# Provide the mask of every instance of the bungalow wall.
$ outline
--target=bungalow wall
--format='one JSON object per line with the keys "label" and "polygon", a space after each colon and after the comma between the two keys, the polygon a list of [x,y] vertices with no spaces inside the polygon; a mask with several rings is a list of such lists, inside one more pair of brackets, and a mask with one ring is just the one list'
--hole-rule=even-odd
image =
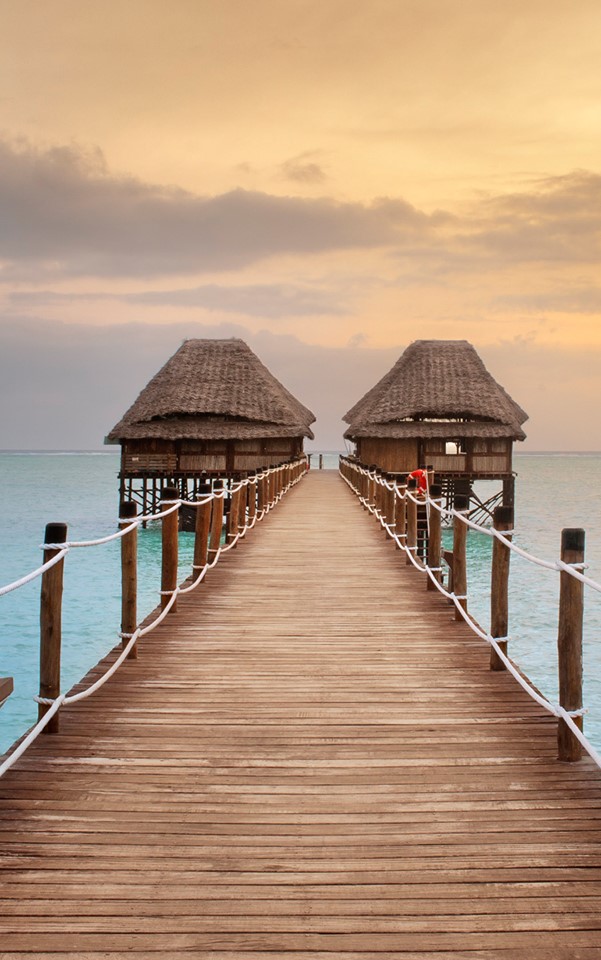
{"label": "bungalow wall", "polygon": [[121,472],[123,476],[160,475],[166,476],[212,474],[229,474],[252,471],[265,466],[272,466],[302,454],[303,446],[302,438],[292,437],[288,438],[262,438],[247,440],[179,440],[145,439],[127,440],[122,442]]}
{"label": "bungalow wall", "polygon": [[[512,440],[507,438],[486,438],[454,439],[428,438],[420,442],[420,461],[433,466],[435,473],[487,477],[501,477],[512,473]],[[456,453],[447,452],[447,442],[456,444]]]}
{"label": "bungalow wall", "polygon": [[398,439],[380,438],[358,438],[356,442],[358,459],[365,464],[375,464],[386,472],[397,473],[406,473],[416,469],[419,464],[419,455],[418,440],[413,438]]}
{"label": "bungalow wall", "polygon": [[[362,463],[377,465],[386,472],[406,473],[423,464],[432,465],[436,474],[461,476],[500,477],[512,474],[512,440],[507,438],[481,438],[459,439],[449,436],[448,441],[444,438],[404,438],[400,439],[358,438],[356,442],[357,456]],[[456,444],[456,452],[447,452],[447,442]]]}

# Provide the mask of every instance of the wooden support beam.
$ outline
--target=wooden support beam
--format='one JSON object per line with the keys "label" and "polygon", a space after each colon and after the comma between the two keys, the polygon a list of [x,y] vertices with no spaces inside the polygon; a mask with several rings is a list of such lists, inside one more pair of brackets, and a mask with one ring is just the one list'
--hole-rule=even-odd
{"label": "wooden support beam", "polygon": [[[224,498],[220,496],[213,500],[208,558],[211,563],[220,547],[223,527],[224,503]],[[214,493],[221,492],[223,488],[223,480],[215,480],[213,486]]]}
{"label": "wooden support beam", "polygon": [[[42,575],[40,610],[40,697],[54,699],[60,695],[61,675],[62,608],[64,557]],[[57,545],[67,541],[67,525],[63,523],[51,523],[46,526],[44,543]],[[56,712],[44,729],[43,734],[56,734],[59,729],[59,716]],[[42,562],[46,563],[59,553],[60,549],[52,547],[44,550]],[[51,707],[46,704],[38,704],[38,720],[42,719]]]}
{"label": "wooden support beam", "polygon": [[395,495],[395,532],[400,539],[406,536],[407,499],[403,494],[406,493],[407,483],[407,474],[401,474],[396,477],[396,487],[400,495]]}
{"label": "wooden support beam", "polygon": [[[127,636],[135,632],[137,625],[137,555],[138,529],[136,525],[130,532],[121,538],[121,581],[122,591],[121,616],[122,648],[126,646],[129,640]],[[121,501],[119,514],[121,521],[118,527],[122,530],[127,528],[131,522],[137,515],[137,505],[132,501]],[[128,653],[128,659],[137,659],[137,641]]]}
{"label": "wooden support beam", "polygon": [[[458,599],[459,605],[467,612],[467,526],[460,518],[456,516],[453,523],[453,591]],[[469,509],[469,498],[464,495],[456,495],[453,508],[460,513],[466,513]],[[455,620],[462,620],[463,618],[459,610],[455,608]]]}
{"label": "wooden support beam", "polygon": [[[496,538],[493,543],[491,577],[491,636],[495,639],[499,638],[499,647],[503,653],[507,654],[508,617],[508,591],[511,549]],[[512,506],[497,506],[493,514],[493,525],[496,530],[505,534],[506,538],[510,541],[514,523],[514,512]],[[495,649],[491,647],[490,654],[490,669],[497,671],[504,670],[505,666]]]}
{"label": "wooden support beam", "polygon": [[[161,608],[165,609],[170,599],[169,594],[177,587],[178,562],[178,544],[179,510],[177,509],[162,519],[162,551]],[[167,509],[170,504],[179,499],[177,487],[167,486],[161,491],[161,509]],[[177,610],[177,600],[172,607],[172,611]]]}
{"label": "wooden support beam", "polygon": [[[442,519],[440,510],[430,506],[429,523],[428,551],[427,562],[429,567],[434,569],[433,576],[438,583],[441,579],[441,551]],[[442,508],[442,485],[433,483],[429,489],[430,497]],[[436,583],[432,580],[430,575],[427,576],[427,590],[432,591],[436,590]]]}
{"label": "wooden support beam", "polygon": [[[582,707],[582,685],[583,681],[582,660],[582,646],[584,595],[584,584],[563,570],[560,574],[560,593],[558,639],[559,704],[567,711],[579,711]],[[566,564],[582,564],[584,560],[585,531],[579,528],[562,530],[561,543],[561,560]],[[582,759],[582,746],[561,717],[558,721],[558,756],[561,761],[573,762]],[[583,717],[579,716],[573,719],[579,729],[583,730]]]}
{"label": "wooden support beam", "polygon": [[[194,548],[194,557],[193,561],[194,567],[198,570],[202,569],[208,561],[208,543],[210,530],[212,501],[208,500],[196,507],[195,537]],[[205,482],[200,484],[198,492],[201,499],[210,496],[210,484]]]}
{"label": "wooden support beam", "polygon": [[[413,498],[417,492],[417,479],[409,476],[407,484],[407,491],[410,496],[407,496],[405,501],[406,509],[406,538],[405,545],[415,558],[417,552],[417,504]],[[412,563],[409,553],[406,556],[406,564],[408,565]]]}

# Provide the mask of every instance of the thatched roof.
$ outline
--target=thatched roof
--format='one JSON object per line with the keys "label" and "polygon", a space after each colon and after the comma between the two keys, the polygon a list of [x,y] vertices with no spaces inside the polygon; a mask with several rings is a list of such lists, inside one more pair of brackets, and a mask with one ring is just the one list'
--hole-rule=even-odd
{"label": "thatched roof", "polygon": [[314,437],[309,425],[315,420],[313,413],[301,404],[267,369],[243,340],[233,338],[226,340],[194,339],[186,341],[144,388],[134,403],[107,436],[106,442],[114,443],[133,438],[189,439],[246,439],[262,437]]}
{"label": "thatched roof", "polygon": [[371,437],[469,437],[509,437],[515,439],[526,438],[521,426],[528,416],[489,373],[472,345],[466,341],[418,340],[409,346],[389,372],[348,411],[343,420],[350,424],[345,434],[346,438]]}

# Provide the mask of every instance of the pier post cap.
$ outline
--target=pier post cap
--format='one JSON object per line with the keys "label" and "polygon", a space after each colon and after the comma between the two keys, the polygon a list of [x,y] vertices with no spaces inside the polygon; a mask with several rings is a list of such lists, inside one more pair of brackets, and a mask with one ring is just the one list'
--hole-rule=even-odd
{"label": "pier post cap", "polygon": [[495,528],[499,527],[501,525],[513,526],[514,520],[514,509],[512,506],[504,505],[498,505],[493,512],[493,524]]}
{"label": "pier post cap", "polygon": [[435,499],[442,496],[442,485],[439,483],[434,483],[430,485],[429,490],[430,496]]}
{"label": "pier post cap", "polygon": [[562,554],[565,552],[572,552],[584,554],[585,544],[585,530],[581,528],[563,528],[561,535],[561,548]]}
{"label": "pier post cap", "polygon": [[120,502],[119,513],[119,517],[123,519],[124,518],[135,518],[137,515],[137,505],[134,501],[128,500],[123,500]]}
{"label": "pier post cap", "polygon": [[179,500],[179,491],[175,486],[169,485],[164,487],[161,491],[161,499],[165,501],[170,501]]}
{"label": "pier post cap", "polygon": [[66,523],[58,522],[47,523],[45,528],[44,543],[47,544],[61,544],[67,542],[67,535],[68,527]]}
{"label": "pier post cap", "polygon": [[415,477],[409,477],[407,481],[407,487],[408,489],[413,490],[417,487],[417,478]]}
{"label": "pier post cap", "polygon": [[463,494],[456,494],[454,500],[454,509],[459,512],[467,512],[469,509],[469,497]]}

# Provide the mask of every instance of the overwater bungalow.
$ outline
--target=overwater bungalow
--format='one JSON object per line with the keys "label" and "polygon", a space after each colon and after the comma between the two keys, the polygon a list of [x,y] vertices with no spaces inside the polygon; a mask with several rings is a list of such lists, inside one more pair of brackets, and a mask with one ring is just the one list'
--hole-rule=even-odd
{"label": "overwater bungalow", "polygon": [[430,466],[449,500],[457,493],[468,494],[477,502],[472,485],[477,479],[502,481],[502,493],[490,499],[512,504],[514,499],[513,442],[526,439],[522,426],[528,416],[489,373],[472,345],[464,340],[417,340],[407,348],[389,372],[348,411],[343,419],[350,425],[343,436],[355,443],[357,459],[366,464],[375,465],[386,472],[408,473],[420,466]]}
{"label": "overwater bungalow", "polygon": [[243,340],[188,339],[143,389],[133,404],[106,437],[105,443],[121,444],[120,497],[140,503],[144,512],[158,508],[161,488],[169,484],[177,486],[183,499],[192,499],[207,481],[218,477],[232,479],[251,471],[285,462],[302,454],[304,438],[314,438],[309,425],[315,420],[313,413],[304,406],[276,379]]}

